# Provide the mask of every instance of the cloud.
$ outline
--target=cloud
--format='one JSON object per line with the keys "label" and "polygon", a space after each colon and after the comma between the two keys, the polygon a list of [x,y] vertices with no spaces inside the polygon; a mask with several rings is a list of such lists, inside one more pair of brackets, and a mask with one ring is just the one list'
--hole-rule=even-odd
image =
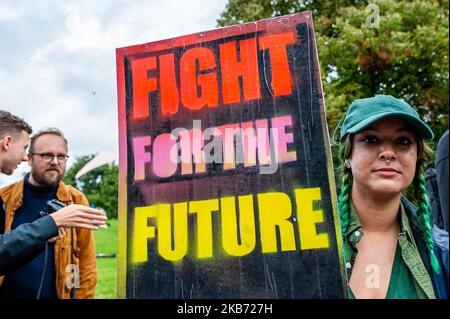
{"label": "cloud", "polygon": [[23,4],[21,5],[14,4],[14,6],[11,6],[11,3],[0,3],[0,22],[7,21],[13,21],[19,19],[23,14],[25,8]]}
{"label": "cloud", "polygon": [[[118,148],[115,48],[150,42],[207,30],[215,28],[216,20],[226,4],[226,0],[213,1],[203,0],[144,1],[106,0],[83,0],[70,2],[53,0],[43,1],[28,0],[0,3],[0,36],[7,50],[0,50],[0,96],[2,96],[0,107],[22,117],[33,126],[35,131],[45,127],[54,126],[63,130],[69,140],[70,166],[75,157],[98,152],[102,150],[117,152]],[[11,177],[0,176],[0,186],[18,180],[28,168],[24,162]]]}

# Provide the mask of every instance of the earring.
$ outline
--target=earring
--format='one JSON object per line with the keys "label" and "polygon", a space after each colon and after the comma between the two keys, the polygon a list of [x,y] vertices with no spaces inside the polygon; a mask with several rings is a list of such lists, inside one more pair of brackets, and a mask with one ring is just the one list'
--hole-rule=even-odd
{"label": "earring", "polygon": [[345,168],[348,168],[348,170],[351,166],[350,162],[347,158],[347,160],[345,160],[344,164]]}

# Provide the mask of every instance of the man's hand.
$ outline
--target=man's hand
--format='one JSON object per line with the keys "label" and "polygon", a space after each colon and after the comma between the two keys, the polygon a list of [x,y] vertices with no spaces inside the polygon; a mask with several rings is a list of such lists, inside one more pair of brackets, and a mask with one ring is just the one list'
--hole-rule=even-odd
{"label": "man's hand", "polygon": [[61,239],[66,235],[66,231],[64,227],[59,227],[58,230],[58,235],[48,240],[48,243],[52,243],[56,242],[56,241]]}
{"label": "man's hand", "polygon": [[[104,212],[88,207],[81,205],[73,204],[68,206],[67,206],[50,215],[54,220],[59,230],[63,227],[69,228],[70,227],[92,229],[97,229],[99,225],[104,225],[107,218],[106,217]],[[59,235],[54,238],[59,237],[61,234],[60,232]]]}

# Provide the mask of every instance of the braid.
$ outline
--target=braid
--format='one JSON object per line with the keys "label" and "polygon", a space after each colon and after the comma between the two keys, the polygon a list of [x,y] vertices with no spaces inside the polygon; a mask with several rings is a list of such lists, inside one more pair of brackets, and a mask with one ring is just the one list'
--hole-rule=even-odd
{"label": "braid", "polygon": [[[344,168],[342,174],[340,189],[340,193],[338,197],[338,205],[341,228],[342,236],[344,239],[349,225],[350,219],[351,184],[351,174],[349,169]],[[345,263],[348,260],[347,255],[347,251],[344,246],[343,253],[344,251],[344,259]]]}
{"label": "braid", "polygon": [[440,269],[438,260],[435,253],[433,246],[432,229],[432,225],[430,221],[430,212],[431,212],[429,200],[427,193],[425,178],[422,174],[418,174],[417,178],[415,178],[416,190],[416,196],[417,200],[418,208],[416,212],[416,217],[421,229],[425,243],[429,253],[432,268],[435,273],[440,273]]}
{"label": "braid", "polygon": [[342,175],[341,183],[340,188],[340,193],[338,199],[338,203],[342,234],[344,237],[348,227],[349,223],[350,207],[350,195],[351,191],[350,174],[348,170],[345,170]]}
{"label": "braid", "polygon": [[[339,170],[338,175],[340,175],[341,181],[340,185],[340,190],[338,198],[338,207],[341,231],[343,239],[345,237],[350,221],[351,193],[353,177],[349,168],[345,167],[345,159],[351,158],[350,157],[352,149],[353,137],[348,134],[342,141],[340,138],[340,129],[345,117],[345,114],[334,131],[332,140],[334,145],[336,154],[335,158],[340,159],[338,164]],[[343,250],[344,258],[344,262],[348,262],[346,246],[344,244]]]}

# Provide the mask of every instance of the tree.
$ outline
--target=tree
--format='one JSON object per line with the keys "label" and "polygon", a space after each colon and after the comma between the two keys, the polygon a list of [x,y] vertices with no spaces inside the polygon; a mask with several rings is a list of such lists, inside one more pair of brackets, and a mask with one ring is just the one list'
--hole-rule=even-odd
{"label": "tree", "polygon": [[367,1],[319,1],[265,0],[261,1],[230,0],[217,22],[222,26],[267,18],[310,9],[313,14],[325,96],[328,124],[330,131],[334,129],[351,102],[356,98],[367,97],[377,94],[389,94],[402,99],[414,106],[439,138],[448,127],[448,98],[449,76],[448,66],[449,32],[448,0],[441,1],[423,0],[406,1],[380,0],[371,1],[380,10],[379,28],[366,24],[372,13]]}
{"label": "tree", "polygon": [[108,218],[117,218],[118,202],[118,166],[115,164],[104,165],[93,170],[82,176],[77,182],[75,178],[76,173],[89,161],[95,156],[93,155],[85,155],[87,156],[78,157],[75,162],[67,172],[63,182],[65,183],[81,189],[88,199],[90,204],[104,209],[107,213]]}
{"label": "tree", "polygon": [[333,1],[327,0],[261,0],[229,0],[225,10],[221,13],[221,17],[217,20],[218,26],[224,26],[236,24],[289,14],[302,11],[311,10],[314,15],[319,15],[329,22],[325,24],[328,28],[332,27],[338,7],[353,5],[357,6],[366,5],[368,1],[356,0],[335,0]]}

